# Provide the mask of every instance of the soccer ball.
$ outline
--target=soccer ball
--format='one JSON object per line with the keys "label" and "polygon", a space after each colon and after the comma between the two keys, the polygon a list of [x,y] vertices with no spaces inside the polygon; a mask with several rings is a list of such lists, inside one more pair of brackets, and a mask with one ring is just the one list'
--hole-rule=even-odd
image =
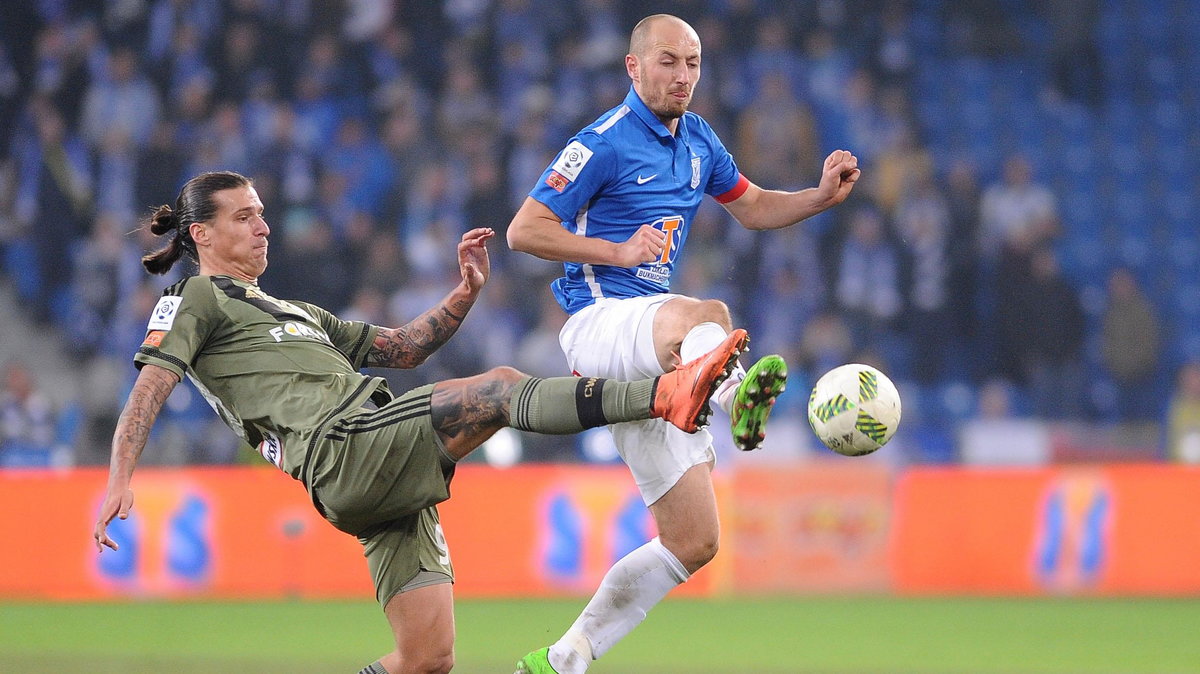
{"label": "soccer ball", "polygon": [[860,456],[872,453],[888,442],[896,430],[901,418],[901,401],[897,390],[891,380],[876,368],[862,364],[847,364],[832,369],[818,380],[811,393],[808,405],[808,419],[813,431],[823,444],[837,453],[848,456]]}

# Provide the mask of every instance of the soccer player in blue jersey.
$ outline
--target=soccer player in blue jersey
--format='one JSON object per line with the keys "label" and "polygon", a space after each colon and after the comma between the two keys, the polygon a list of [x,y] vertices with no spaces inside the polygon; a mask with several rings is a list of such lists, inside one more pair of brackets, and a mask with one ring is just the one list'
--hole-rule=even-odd
{"label": "soccer player in blue jersey", "polygon": [[[794,192],[762,189],[740,174],[734,160],[707,122],[687,108],[701,73],[701,43],[693,27],[675,16],[659,14],[642,19],[632,32],[625,66],[633,85],[625,100],[574,136],[543,175],[509,225],[507,236],[511,248],[564,264],[566,274],[552,284],[553,293],[569,317],[559,336],[570,367],[581,375],[633,379],[663,373],[720,343],[732,328],[728,306],[717,300],[697,299],[670,293],[671,274],[704,193],[714,196],[746,229],[767,230],[787,227],[845,201],[860,175],[855,155],[838,149],[826,158],[818,186]],[[719,523],[711,476],[714,457],[708,433],[686,435],[656,421],[612,426],[614,440],[654,518],[660,535],[615,563],[578,619],[555,644],[526,655],[517,665],[517,673],[578,674],[630,632],[666,594],[713,558],[718,546]],[[786,363],[774,354],[758,361],[746,372],[739,367],[712,399],[730,414],[735,445],[746,451],[760,446],[768,412],[786,381]]]}

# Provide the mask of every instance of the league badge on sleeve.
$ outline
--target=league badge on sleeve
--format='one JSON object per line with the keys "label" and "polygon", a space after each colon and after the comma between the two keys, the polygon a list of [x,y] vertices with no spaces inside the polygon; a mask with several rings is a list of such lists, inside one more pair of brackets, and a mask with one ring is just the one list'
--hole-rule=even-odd
{"label": "league badge on sleeve", "polygon": [[182,301],[182,297],[176,296],[163,296],[158,302],[153,311],[147,327],[147,331],[160,330],[170,330],[177,312],[178,308]]}
{"label": "league badge on sleeve", "polygon": [[571,141],[560,154],[552,169],[569,181],[573,181],[578,178],[579,173],[589,160],[593,154],[591,150],[578,141]]}

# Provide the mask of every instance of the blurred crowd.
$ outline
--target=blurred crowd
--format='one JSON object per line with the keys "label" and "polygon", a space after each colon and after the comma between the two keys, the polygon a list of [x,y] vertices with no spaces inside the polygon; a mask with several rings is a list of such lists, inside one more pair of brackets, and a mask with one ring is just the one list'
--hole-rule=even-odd
{"label": "blurred crowd", "polygon": [[[158,244],[137,226],[156,205],[173,202],[183,181],[202,171],[229,168],[254,178],[272,229],[271,261],[261,285],[274,296],[304,298],[347,318],[399,326],[430,306],[455,282],[454,243],[471,226],[504,228],[536,179],[573,132],[622,99],[629,85],[623,66],[630,27],[661,4],[641,1],[425,0],[33,0],[0,6],[0,278],[34,326],[59,336],[62,362],[81,392],[57,410],[33,386],[44,365],[13,357],[5,366],[0,464],[102,464],[113,424],[134,375],[131,360],[157,295],[176,279],[146,276],[138,258]],[[754,353],[782,353],[795,373],[779,414],[803,418],[807,387],[826,369],[852,360],[876,364],[900,383],[912,433],[908,462],[954,461],[954,423],[982,415],[1150,424],[1159,429],[1160,456],[1200,457],[1200,356],[1164,347],[1180,328],[1129,269],[1112,264],[1100,295],[1089,296],[1060,264],[1060,238],[1071,217],[1049,177],[1056,167],[1037,163],[1020,144],[996,143],[987,160],[930,147],[928,122],[918,117],[916,82],[929,59],[1013,59],[1030,63],[1040,106],[1099,106],[1108,92],[1087,32],[1097,23],[1100,3],[871,0],[778,3],[761,0],[681,0],[668,10],[692,22],[702,38],[704,65],[693,108],[712,122],[748,177],[767,188],[795,189],[814,185],[824,156],[835,147],[855,151],[864,176],[848,203],[797,228],[758,235],[743,230],[711,199],[700,212],[674,286],[680,293],[723,299],[753,336]],[[488,289],[457,337],[418,371],[385,373],[396,390],[508,363],[536,376],[565,373],[556,335],[564,319],[546,287],[561,267],[507,250],[502,235],[490,249],[494,272]],[[237,461],[239,449],[194,390],[178,387],[145,458],[165,463]],[[579,460],[585,448],[526,438],[525,460]]]}

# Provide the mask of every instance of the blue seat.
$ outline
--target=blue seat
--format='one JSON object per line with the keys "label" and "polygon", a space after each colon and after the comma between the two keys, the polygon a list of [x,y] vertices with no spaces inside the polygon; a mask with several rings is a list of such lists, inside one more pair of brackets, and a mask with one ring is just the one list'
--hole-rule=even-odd
{"label": "blue seat", "polygon": [[1150,113],[1149,117],[1160,138],[1169,137],[1173,140],[1185,141],[1189,121],[1185,110],[1179,100],[1172,98],[1159,101],[1150,106]]}
{"label": "blue seat", "polygon": [[1128,267],[1140,276],[1148,270],[1155,258],[1149,239],[1143,232],[1129,231],[1122,237],[1118,243],[1117,258],[1120,263]]}
{"label": "blue seat", "polygon": [[1061,210],[1063,214],[1064,226],[1071,230],[1080,230],[1089,234],[1098,232],[1100,223],[1100,210],[1094,192],[1093,186],[1082,181],[1073,181],[1074,189],[1063,197]]}
{"label": "blue seat", "polygon": [[1110,265],[1110,252],[1099,235],[1089,233],[1072,235],[1063,245],[1060,254],[1060,263],[1067,273],[1080,282],[1089,283],[1100,282],[1106,275]]}
{"label": "blue seat", "polygon": [[1166,247],[1166,258],[1182,276],[1195,275],[1197,266],[1200,265],[1200,236],[1193,231],[1176,231],[1170,233]]}
{"label": "blue seat", "polygon": [[1106,127],[1112,130],[1119,137],[1128,137],[1132,131],[1144,123],[1143,113],[1139,106],[1132,98],[1114,97],[1106,101],[1102,113]]}
{"label": "blue seat", "polygon": [[1177,286],[1174,292],[1174,308],[1180,315],[1192,320],[1200,319],[1200,283],[1194,280],[1191,282],[1186,282]]}
{"label": "blue seat", "polygon": [[[1168,192],[1162,202],[1164,213],[1172,231],[1181,235],[1194,234],[1200,230],[1200,224],[1197,220],[1197,206],[1197,198],[1193,190],[1185,188],[1178,188]],[[1193,172],[1192,179],[1196,180],[1200,179]]]}
{"label": "blue seat", "polygon": [[1176,357],[1179,361],[1191,361],[1200,359],[1200,326],[1193,326],[1192,330],[1181,332],[1173,345]]}

